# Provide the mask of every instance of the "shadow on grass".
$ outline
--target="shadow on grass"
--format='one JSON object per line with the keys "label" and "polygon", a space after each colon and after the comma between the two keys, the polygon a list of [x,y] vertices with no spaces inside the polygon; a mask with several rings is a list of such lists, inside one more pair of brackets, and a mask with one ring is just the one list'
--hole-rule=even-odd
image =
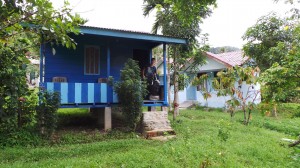
{"label": "shadow on grass", "polygon": [[98,128],[97,122],[97,118],[92,116],[89,112],[89,110],[87,109],[80,109],[72,108],[68,109],[67,108],[63,109],[59,109],[58,114],[58,130],[70,127],[78,128],[82,127],[89,128]]}
{"label": "shadow on grass", "polygon": [[[112,129],[107,131],[104,130],[104,123],[98,121],[99,114],[89,112],[89,109],[70,108],[58,109],[58,128],[55,134],[52,136],[51,141],[52,144],[74,144],[87,143],[99,141],[104,141],[110,139],[117,139],[132,138],[135,134],[129,131],[125,127],[124,120],[119,112],[112,112]],[[100,117],[100,120],[103,120],[103,117]]]}

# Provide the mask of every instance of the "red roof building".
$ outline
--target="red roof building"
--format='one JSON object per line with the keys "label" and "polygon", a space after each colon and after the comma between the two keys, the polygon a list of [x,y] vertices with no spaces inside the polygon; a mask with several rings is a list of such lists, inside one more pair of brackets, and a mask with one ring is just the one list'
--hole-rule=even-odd
{"label": "red roof building", "polygon": [[228,66],[228,67],[239,66],[240,66],[246,62],[249,58],[249,57],[243,55],[245,54],[241,51],[233,51],[235,52],[230,52],[218,54],[214,54],[209,52],[207,52],[207,56],[215,60]]}

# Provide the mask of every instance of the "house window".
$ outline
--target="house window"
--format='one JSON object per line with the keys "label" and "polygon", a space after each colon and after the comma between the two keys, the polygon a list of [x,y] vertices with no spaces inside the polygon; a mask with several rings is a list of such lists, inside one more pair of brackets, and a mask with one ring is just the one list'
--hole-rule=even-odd
{"label": "house window", "polygon": [[85,47],[84,60],[84,71],[85,75],[99,75],[100,73],[100,48],[96,46],[87,46]]}
{"label": "house window", "polygon": [[[208,85],[207,80],[206,78],[201,85],[197,85],[197,91],[206,90],[208,89]],[[197,76],[199,78],[204,75],[207,75],[207,73],[198,73]]]}

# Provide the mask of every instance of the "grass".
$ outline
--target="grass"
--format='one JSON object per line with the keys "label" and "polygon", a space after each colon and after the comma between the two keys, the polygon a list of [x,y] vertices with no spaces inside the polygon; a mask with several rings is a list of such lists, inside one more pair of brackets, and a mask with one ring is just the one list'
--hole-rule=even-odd
{"label": "grass", "polygon": [[[89,137],[90,141],[85,140],[79,141],[75,139],[81,139],[86,134],[73,134],[69,132],[69,140],[59,144],[31,148],[19,147],[2,149],[0,153],[0,167],[202,167],[299,167],[300,163],[300,148],[287,148],[287,143],[280,139],[287,138],[296,139],[297,131],[299,132],[300,118],[287,119],[283,118],[276,119],[262,116],[258,113],[253,114],[253,120],[249,126],[242,125],[242,114],[238,112],[232,120],[228,114],[216,111],[182,110],[177,122],[172,122],[172,126],[175,130],[177,134],[176,138],[165,142],[146,140],[134,133],[126,133],[115,130],[107,134],[99,134],[99,131],[95,131],[96,137]],[[87,111],[79,110],[75,114],[86,118]],[[60,115],[65,116],[62,111]]]}

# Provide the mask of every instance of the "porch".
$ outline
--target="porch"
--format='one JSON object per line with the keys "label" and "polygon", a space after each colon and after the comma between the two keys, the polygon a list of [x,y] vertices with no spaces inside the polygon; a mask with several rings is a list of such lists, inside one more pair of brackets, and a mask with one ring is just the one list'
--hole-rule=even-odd
{"label": "porch", "polygon": [[[41,88],[50,92],[59,92],[61,100],[60,98],[61,107],[64,108],[78,107],[85,108],[108,107],[118,103],[118,99],[116,93],[112,89],[107,83],[73,83],[61,82],[63,83],[57,82],[46,82],[44,83],[40,83]],[[160,100],[144,100],[143,106],[166,106],[168,105],[166,101],[164,101],[164,95],[160,95]],[[161,85],[162,89],[165,86]]]}

